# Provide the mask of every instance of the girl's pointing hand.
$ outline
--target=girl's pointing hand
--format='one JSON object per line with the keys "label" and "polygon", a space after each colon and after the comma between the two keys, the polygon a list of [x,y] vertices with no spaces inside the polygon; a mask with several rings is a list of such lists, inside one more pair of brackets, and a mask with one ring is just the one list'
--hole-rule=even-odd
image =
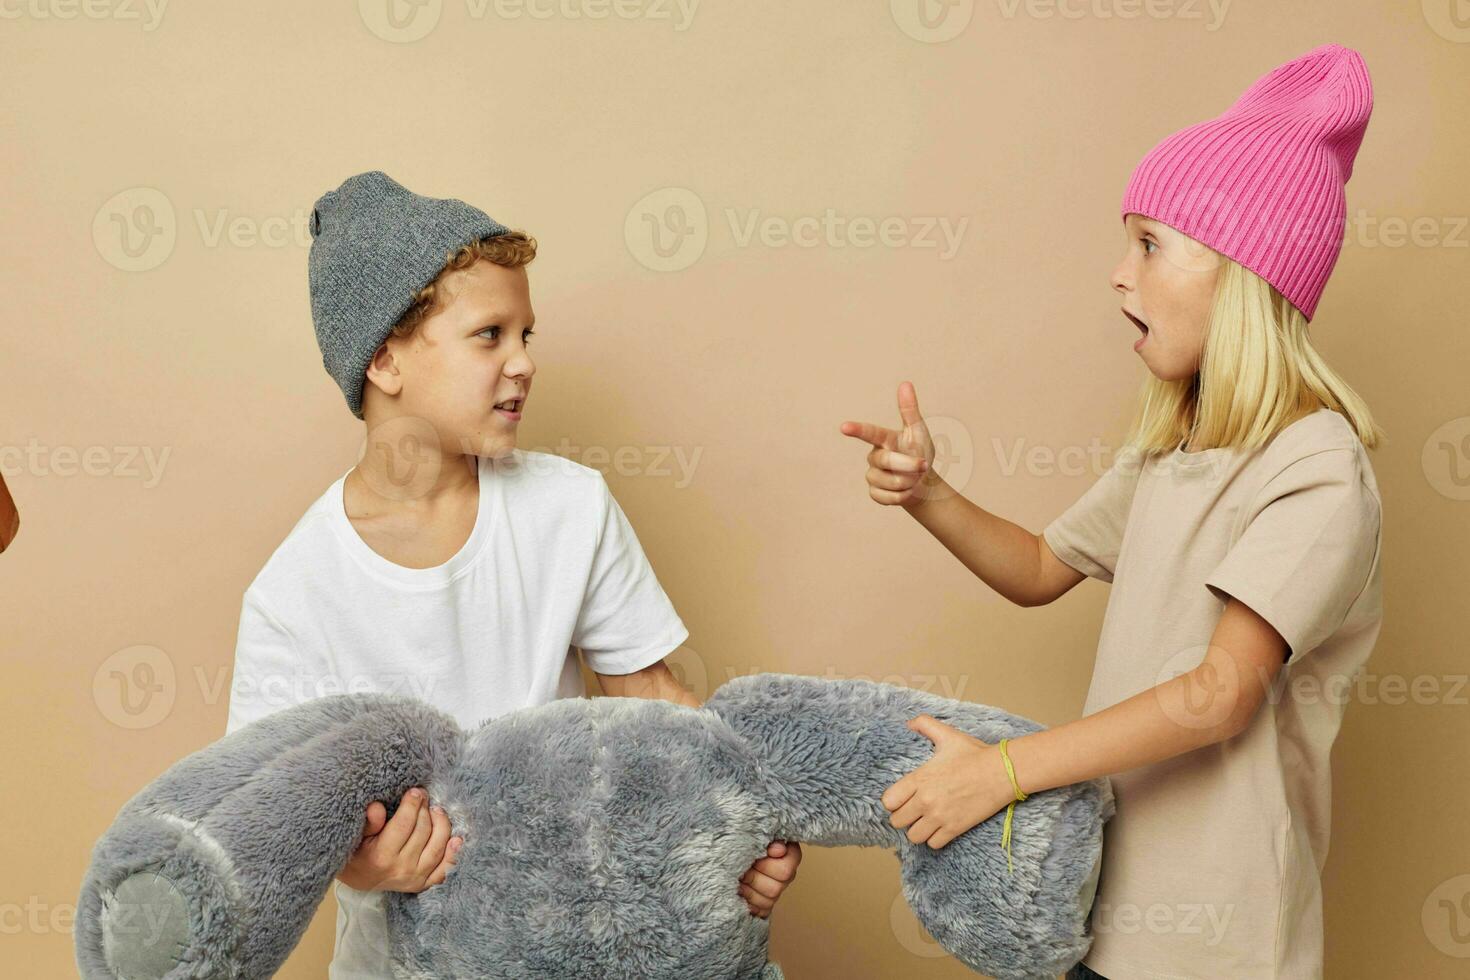
{"label": "girl's pointing hand", "polygon": [[867,480],[871,498],[886,505],[919,503],[931,496],[940,482],[932,470],[935,454],[933,442],[919,408],[914,386],[905,380],[898,389],[898,406],[903,427],[898,430],[848,420],[841,425],[842,433],[869,443]]}

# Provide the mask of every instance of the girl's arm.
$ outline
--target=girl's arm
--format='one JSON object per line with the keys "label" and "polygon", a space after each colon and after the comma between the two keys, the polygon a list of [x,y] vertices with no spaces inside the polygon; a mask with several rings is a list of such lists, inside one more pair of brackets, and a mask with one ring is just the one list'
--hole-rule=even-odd
{"label": "girl's arm", "polygon": [[1229,600],[1212,636],[1203,662],[1192,670],[1101,711],[1069,723],[1007,742],[1008,751],[1022,792],[1051,788],[1151,764],[1233,737],[1249,726],[1286,658],[1287,644],[1269,623],[1233,596]]}
{"label": "girl's arm", "polygon": [[[1060,726],[1009,740],[1006,747],[1021,791],[1027,794],[1152,764],[1229,738],[1246,729],[1272,686],[1288,653],[1287,643],[1269,623],[1233,596],[1227,603],[1200,666],[1108,708]],[[1016,797],[998,749],[925,715],[910,721],[910,726],[936,743],[933,758],[889,787],[882,799],[896,828],[909,828],[908,839],[938,848],[998,812]]]}
{"label": "girl's arm", "polygon": [[1005,598],[1023,607],[1045,605],[1060,596],[1087,577],[1055,556],[1042,537],[985,510],[949,487],[941,478],[925,476],[926,495],[902,506],[969,570]]}
{"label": "girl's arm", "polygon": [[849,420],[840,426],[841,433],[869,444],[867,480],[870,498],[883,505],[901,505],[975,575],[1004,597],[1023,607],[1049,603],[1086,577],[1056,557],[1040,536],[986,511],[953,490],[934,470],[935,446],[918,405],[914,386],[905,380],[898,389],[898,406],[903,428],[899,430]]}

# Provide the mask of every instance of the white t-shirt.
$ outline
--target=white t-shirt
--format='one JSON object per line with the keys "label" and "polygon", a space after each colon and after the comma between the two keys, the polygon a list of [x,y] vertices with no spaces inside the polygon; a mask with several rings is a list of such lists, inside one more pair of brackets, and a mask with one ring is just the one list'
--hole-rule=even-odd
{"label": "white t-shirt", "polygon": [[[573,647],[580,648],[592,671],[625,675],[651,665],[681,645],[689,636],[599,471],[554,455],[517,450],[503,459],[478,458],[479,502],[474,530],[457,553],[438,567],[416,569],[397,565],[374,552],[353,529],[343,506],[344,473],[311,505],[244,593],[226,733],[283,708],[333,693],[371,691],[415,696],[450,714],[466,731],[510,710],[586,694]],[[328,971],[332,980],[391,980],[382,893],[361,892],[334,881],[339,908],[335,956]]]}

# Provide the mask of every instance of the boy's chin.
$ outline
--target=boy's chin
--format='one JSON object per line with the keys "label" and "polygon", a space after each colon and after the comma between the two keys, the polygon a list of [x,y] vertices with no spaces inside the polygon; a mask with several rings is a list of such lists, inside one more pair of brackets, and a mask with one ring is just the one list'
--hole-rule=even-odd
{"label": "boy's chin", "polygon": [[512,434],[505,436],[486,437],[476,449],[476,455],[492,459],[498,459],[510,456],[517,446],[516,436]]}

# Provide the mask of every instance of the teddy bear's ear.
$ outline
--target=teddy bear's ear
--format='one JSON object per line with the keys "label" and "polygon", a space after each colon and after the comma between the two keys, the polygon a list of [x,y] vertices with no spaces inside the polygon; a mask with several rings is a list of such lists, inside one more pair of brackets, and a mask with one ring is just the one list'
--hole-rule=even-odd
{"label": "teddy bear's ear", "polygon": [[360,842],[367,805],[383,800],[391,811],[410,786],[425,785],[457,762],[464,735],[451,718],[421,702],[374,693],[321,697],[277,712],[238,730],[176,764],[130,800],[95,847],[77,906],[74,943],[81,976],[87,980],[159,980],[187,961],[191,976],[270,977],[295,947],[330,884]]}

